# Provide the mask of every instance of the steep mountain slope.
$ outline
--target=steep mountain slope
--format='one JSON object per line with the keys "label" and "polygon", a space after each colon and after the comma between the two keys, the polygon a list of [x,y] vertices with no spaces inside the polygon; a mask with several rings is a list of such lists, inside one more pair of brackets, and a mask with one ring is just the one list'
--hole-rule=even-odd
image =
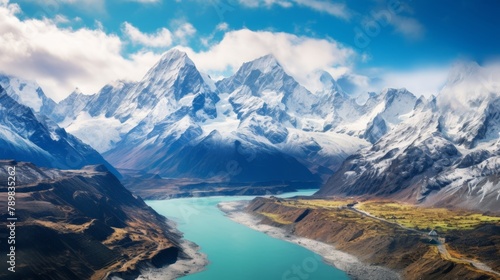
{"label": "steep mountain slope", "polygon": [[48,115],[53,120],[58,123],[64,123],[65,120],[72,120],[76,117],[77,113],[83,110],[92,99],[94,95],[86,95],[82,93],[78,90],[75,90],[67,97],[55,106],[54,110]]}
{"label": "steep mountain slope", "polygon": [[317,194],[324,195],[368,195],[389,196],[429,204],[442,204],[446,202],[451,206],[460,206],[466,208],[500,212],[498,205],[500,190],[500,184],[496,183],[500,168],[498,164],[500,152],[498,144],[500,97],[498,92],[491,92],[489,87],[482,83],[482,69],[477,65],[458,65],[451,73],[446,85],[437,97],[430,100],[419,99],[412,114],[372,146],[359,151],[344,162],[340,170],[329,179],[327,183]]}
{"label": "steep mountain slope", "polygon": [[334,125],[334,131],[345,133],[363,138],[372,143],[376,142],[398,124],[404,120],[411,114],[418,99],[412,93],[403,88],[399,89],[388,88],[383,90],[380,94],[371,94],[365,104],[354,106],[353,105],[340,107],[336,111],[342,114],[339,121]]}
{"label": "steep mountain slope", "polygon": [[[140,199],[134,198],[104,166],[88,166],[80,170],[64,170],[41,168],[29,163],[10,161],[0,161],[0,180],[5,183],[11,171],[15,167],[16,186],[15,227],[15,255],[15,273],[8,271],[3,263],[0,273],[1,279],[105,279],[116,274],[130,277],[137,276],[140,269],[149,266],[166,266],[180,261],[189,262],[197,261],[185,252],[186,246],[195,247],[182,240],[180,234],[169,226],[166,219],[155,212]],[[7,186],[3,185],[0,189],[0,199],[7,201]],[[3,241],[10,235],[9,228],[3,226],[0,230]],[[0,212],[1,218],[5,221],[9,216],[6,208]],[[9,253],[7,246],[1,246],[0,251],[4,256]],[[187,274],[183,271],[172,271],[172,277]],[[192,269],[200,269],[196,265],[192,265]]]}
{"label": "steep mountain slope", "polygon": [[47,97],[39,85],[35,82],[21,79],[16,77],[5,75],[0,74],[0,86],[3,87],[7,95],[8,95],[12,98],[19,103],[29,107],[33,109],[36,113],[40,113],[45,115],[49,115],[55,107],[56,103],[51,99]]}
{"label": "steep mountain slope", "polygon": [[[331,125],[324,120],[329,118],[341,121],[350,114],[346,108],[359,106],[344,93],[329,74],[324,71],[320,78],[325,90],[312,94],[286,73],[274,57],[269,55],[244,64],[236,74],[215,84],[207,75],[200,73],[185,53],[173,49],[164,54],[161,60],[137,83],[117,83],[106,86],[98,93],[90,98],[75,94],[58,104],[55,112],[65,112],[55,117],[67,130],[102,152],[107,159],[119,168],[148,171],[167,177],[186,177],[238,181],[288,181],[293,180],[316,181],[327,178],[346,156],[368,144],[364,140],[341,133],[334,132]],[[341,117],[333,117],[338,110]],[[345,109],[337,110],[337,106]]]}
{"label": "steep mountain slope", "polygon": [[34,113],[31,109],[18,103],[12,98],[0,87],[0,142],[2,145],[0,152],[0,159],[11,159],[29,161],[41,166],[50,167],[54,167],[63,169],[78,168],[90,164],[104,164],[110,171],[119,176],[119,173],[108,163],[102,158],[103,157],[88,145],[83,143],[43,115]]}

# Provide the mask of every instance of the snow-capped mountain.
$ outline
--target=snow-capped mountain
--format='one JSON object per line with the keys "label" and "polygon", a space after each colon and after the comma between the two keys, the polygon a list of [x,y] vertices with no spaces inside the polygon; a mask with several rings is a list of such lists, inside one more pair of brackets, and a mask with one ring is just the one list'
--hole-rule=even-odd
{"label": "snow-capped mountain", "polygon": [[105,164],[109,170],[118,175],[120,174],[108,163],[103,159],[101,155],[89,146],[68,133],[49,118],[39,113],[35,113],[32,109],[19,103],[13,98],[0,86],[0,142],[2,147],[0,154],[0,159],[13,159],[21,161],[30,161],[40,166],[61,168],[62,169],[78,168],[90,164]]}
{"label": "snow-capped mountain", "polygon": [[82,111],[92,99],[95,96],[91,95],[86,95],[82,93],[77,89],[72,92],[69,96],[60,102],[49,114],[52,120],[58,123],[63,123],[67,120],[73,120],[78,112]]}
{"label": "snow-capped mountain", "polygon": [[336,108],[337,116],[338,121],[332,122],[333,130],[339,132],[357,136],[365,139],[372,143],[376,142],[398,124],[407,118],[412,111],[417,99],[412,93],[403,88],[399,89],[388,88],[383,90],[380,94],[371,93],[365,104],[361,105],[357,105],[352,99],[343,98],[343,105]]}
{"label": "snow-capped mountain", "polygon": [[[366,123],[353,132],[346,129],[358,116],[370,114],[384,114],[386,99],[378,99],[369,106],[360,106],[342,90],[327,72],[322,72],[317,76],[324,89],[314,93],[307,90],[286,73],[277,60],[271,54],[246,63],[232,76],[215,83],[209,76],[199,72],[194,64],[185,53],[174,49],[167,52],[141,81],[129,83],[120,82],[108,85],[88,100],[75,93],[57,105],[56,112],[66,112],[64,121],[58,116],[59,124],[75,135],[93,146],[118,168],[144,170],[168,177],[222,178],[230,180],[315,180],[326,179],[348,155],[369,144],[364,138],[364,131],[371,121],[367,116]],[[389,111],[384,117],[392,124],[394,118]],[[339,129],[341,123],[345,129]]]}
{"label": "snow-capped mountain", "polygon": [[0,74],[0,86],[5,90],[6,94],[18,102],[33,109],[35,112],[40,113],[45,115],[49,115],[55,107],[56,103],[51,99],[47,97],[41,88],[36,82],[32,81],[24,80],[17,77],[5,75]]}
{"label": "snow-capped mountain", "polygon": [[460,64],[451,71],[448,81],[436,98],[419,98],[411,113],[404,116],[402,121],[370,147],[362,149],[345,161],[339,171],[330,178],[327,183],[317,194],[324,195],[344,194],[349,195],[370,195],[389,196],[416,202],[431,204],[458,206],[474,209],[500,211],[497,205],[500,197],[500,185],[497,180],[500,169],[500,144],[499,140],[500,124],[500,92],[491,92],[491,87],[484,83],[482,68],[476,64]]}

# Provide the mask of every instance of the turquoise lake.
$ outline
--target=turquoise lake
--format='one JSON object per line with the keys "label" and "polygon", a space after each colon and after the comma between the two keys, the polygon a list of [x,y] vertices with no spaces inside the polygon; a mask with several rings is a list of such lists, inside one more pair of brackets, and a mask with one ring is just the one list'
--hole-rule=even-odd
{"label": "turquoise lake", "polygon": [[[300,246],[282,240],[276,239],[237,223],[224,216],[224,213],[217,208],[217,204],[224,201],[249,200],[253,198],[248,196],[226,197],[185,198],[178,199],[153,201],[146,202],[159,213],[177,222],[178,229],[184,233],[184,238],[196,243],[201,247],[201,251],[208,256],[209,264],[204,271],[184,277],[181,280],[223,280],[227,279],[236,280],[304,280],[327,279],[338,280],[349,279],[345,273],[323,262],[320,256]],[[286,197],[298,195],[310,195],[316,191],[308,190],[280,195],[282,197]]]}

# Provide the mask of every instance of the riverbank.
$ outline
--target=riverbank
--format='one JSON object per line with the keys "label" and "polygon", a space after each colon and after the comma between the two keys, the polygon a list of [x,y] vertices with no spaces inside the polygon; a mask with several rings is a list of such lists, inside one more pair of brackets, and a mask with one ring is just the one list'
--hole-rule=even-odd
{"label": "riverbank", "polygon": [[217,205],[230,219],[253,229],[267,234],[272,237],[284,240],[304,247],[314,252],[323,257],[325,262],[337,268],[346,272],[352,279],[369,279],[380,280],[384,279],[389,280],[396,279],[400,279],[399,274],[389,269],[383,267],[364,264],[356,257],[347,253],[337,250],[334,246],[321,242],[310,239],[297,236],[291,234],[284,229],[260,223],[262,219],[244,211],[249,204],[249,201],[235,201],[233,202],[222,202]]}
{"label": "riverbank", "polygon": [[[167,266],[159,268],[149,267],[140,269],[140,275],[136,280],[153,280],[176,279],[183,276],[200,272],[204,270],[209,263],[206,255],[200,252],[200,247],[196,244],[185,239],[180,239],[178,246],[181,248],[182,252],[176,262]],[[169,228],[177,228],[176,223],[168,219]],[[182,233],[176,232],[180,235]]]}

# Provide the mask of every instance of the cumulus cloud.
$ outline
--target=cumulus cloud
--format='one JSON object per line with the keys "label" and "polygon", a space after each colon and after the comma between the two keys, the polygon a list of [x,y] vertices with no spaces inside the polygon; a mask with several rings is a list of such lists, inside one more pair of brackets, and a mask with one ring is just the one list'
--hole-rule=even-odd
{"label": "cumulus cloud", "polygon": [[[151,34],[147,34],[142,32],[131,24],[127,22],[122,24],[122,29],[125,35],[130,39],[132,43],[139,44],[150,47],[166,47],[172,45],[172,34],[168,29],[164,28],[159,29],[155,33]],[[187,32],[186,30],[181,32]]]}
{"label": "cumulus cloud", "polygon": [[[123,36],[106,33],[102,27],[73,29],[57,26],[69,20],[61,16],[50,19],[20,19],[17,15],[20,11],[20,7],[5,0],[0,0],[0,71],[28,79],[37,80],[49,96],[59,101],[68,95],[75,87],[79,87],[84,93],[95,93],[105,84],[118,79],[139,80],[156,61],[160,58],[160,54],[147,50],[148,47],[159,51],[183,42],[198,31],[190,23],[182,21],[173,22],[171,31],[163,27],[151,33],[144,32],[126,21],[122,26]],[[405,87],[417,94],[435,94],[443,76],[442,69],[421,69],[417,71],[377,73],[379,79],[375,83],[368,76],[357,73],[354,68],[355,61],[363,58],[351,48],[343,45],[332,39],[320,39],[280,32],[256,31],[245,29],[228,31],[228,25],[221,23],[215,30],[226,32],[219,42],[208,42],[205,50],[197,51],[185,46],[176,46],[187,52],[200,70],[218,78],[234,73],[243,63],[268,54],[273,54],[283,66],[286,72],[293,76],[297,81],[313,91],[318,90],[318,84],[314,82],[314,73],[318,70],[327,70],[335,79],[343,79],[354,85],[357,91],[379,91],[384,87]],[[143,47],[141,51],[124,56],[124,46],[128,43],[134,43]]]}
{"label": "cumulus cloud", "polygon": [[229,29],[229,27],[228,23],[224,22],[221,23],[220,23],[216,26],[216,30],[223,31],[225,31]]}
{"label": "cumulus cloud", "polygon": [[175,31],[174,34],[177,40],[179,40],[181,42],[185,43],[188,38],[193,36],[196,32],[196,30],[193,25],[187,22],[183,22],[181,23],[177,23],[178,26]]}
{"label": "cumulus cloud", "polygon": [[[123,50],[126,41],[117,35],[106,33],[101,27],[76,29],[66,28],[56,25],[62,19],[19,19],[16,14],[20,12],[19,6],[4,3],[0,9],[0,71],[25,78],[37,80],[49,96],[59,101],[69,94],[75,87],[79,87],[84,93],[94,93],[107,83],[118,79],[139,80],[146,71],[159,59],[160,55],[150,51],[143,51],[124,57]],[[356,54],[352,49],[343,46],[331,39],[317,39],[284,33],[243,29],[226,32],[222,40],[212,45],[205,51],[197,52],[187,47],[180,48],[186,50],[201,70],[217,76],[231,74],[243,63],[271,53],[280,61],[286,71],[307,87],[310,86],[308,75],[318,69],[335,69],[346,66]],[[178,23],[177,29],[172,32],[164,28],[160,29],[153,33],[144,33],[129,23],[123,23],[123,33],[127,40],[146,47],[166,47],[196,33],[196,29],[187,22]]]}
{"label": "cumulus cloud", "polygon": [[117,79],[125,79],[138,80],[157,60],[159,56],[151,52],[139,52],[132,55],[128,58],[124,58],[121,53],[123,46],[123,42],[118,36],[107,34],[102,29],[93,29],[83,28],[76,30],[58,27],[56,21],[47,19],[42,20],[30,19],[21,20],[15,15],[20,12],[19,6],[4,1],[0,6],[0,71],[6,73],[28,79],[37,80],[49,96],[57,100],[64,98],[77,86],[85,93],[92,93],[98,91],[104,84]]}
{"label": "cumulus cloud", "polygon": [[439,105],[445,108],[450,107],[450,108],[464,112],[464,113],[470,110],[475,111],[474,107],[477,106],[478,101],[493,95],[498,97],[500,94],[500,61],[492,61],[484,65],[480,65],[475,62],[465,60],[461,60],[454,64],[447,78],[446,85],[441,91],[437,100]]}
{"label": "cumulus cloud", "polygon": [[279,32],[259,31],[253,31],[246,29],[231,31],[226,33],[221,41],[211,47],[206,51],[196,52],[187,47],[180,48],[188,53],[200,70],[217,76],[224,72],[233,72],[239,68],[243,63],[268,54],[273,54],[282,65],[286,71],[296,79],[300,83],[307,87],[311,86],[308,75],[316,70],[340,67],[343,67],[350,64],[356,55],[352,49],[346,47],[331,39],[318,39]]}

